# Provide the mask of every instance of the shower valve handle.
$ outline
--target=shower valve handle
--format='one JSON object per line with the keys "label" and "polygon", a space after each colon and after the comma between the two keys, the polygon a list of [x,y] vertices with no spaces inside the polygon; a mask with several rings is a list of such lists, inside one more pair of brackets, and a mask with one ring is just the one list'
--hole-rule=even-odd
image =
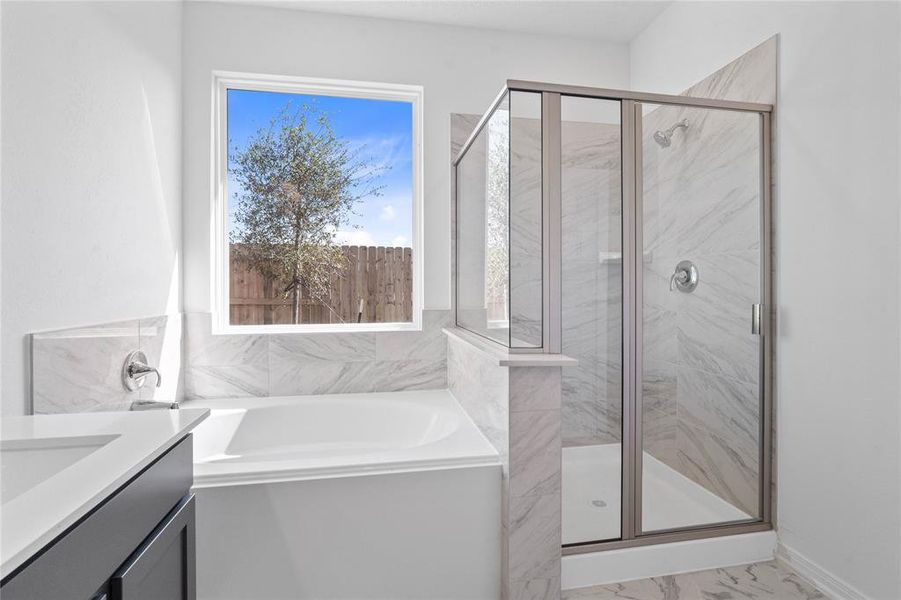
{"label": "shower valve handle", "polygon": [[670,279],[669,287],[670,291],[674,291],[677,283],[684,284],[690,277],[689,273],[683,270],[676,270],[672,275]]}
{"label": "shower valve handle", "polygon": [[669,287],[670,291],[675,291],[677,288],[680,292],[689,293],[694,291],[698,284],[699,280],[699,275],[697,267],[690,261],[684,260],[679,262],[670,278]]}

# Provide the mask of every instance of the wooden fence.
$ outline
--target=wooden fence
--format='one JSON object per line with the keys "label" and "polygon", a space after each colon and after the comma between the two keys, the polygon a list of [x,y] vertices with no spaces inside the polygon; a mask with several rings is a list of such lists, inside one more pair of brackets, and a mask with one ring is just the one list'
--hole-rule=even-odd
{"label": "wooden fence", "polygon": [[[310,297],[307,289],[302,292],[301,323],[352,323],[357,321],[360,300],[364,300],[361,322],[408,322],[412,320],[412,248],[343,246],[342,250],[346,258],[346,269],[334,269],[327,297],[316,299]],[[292,298],[283,296],[277,283],[265,278],[232,253],[230,275],[230,324],[235,325],[272,324],[292,324]]]}

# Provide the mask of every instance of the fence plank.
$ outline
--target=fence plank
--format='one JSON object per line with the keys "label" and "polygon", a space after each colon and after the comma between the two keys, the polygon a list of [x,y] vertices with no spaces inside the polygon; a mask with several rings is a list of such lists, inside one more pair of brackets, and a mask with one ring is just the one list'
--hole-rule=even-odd
{"label": "fence plank", "polygon": [[404,308],[403,317],[403,321],[407,322],[412,321],[412,293],[413,289],[412,256],[412,248],[404,248],[403,256],[404,256],[402,271],[403,280],[404,300],[403,304]]}
{"label": "fence plank", "polygon": [[[345,246],[341,249],[344,259],[343,268],[336,268],[330,277],[329,289],[320,299],[312,298],[308,290],[302,290],[301,314],[303,323],[356,323],[361,298],[364,302],[362,322],[408,322],[412,320],[412,248]],[[264,277],[231,252],[230,277],[230,322],[234,325],[269,324],[291,324],[292,300],[290,295],[285,299],[278,282]]]}
{"label": "fence plank", "polygon": [[[363,299],[363,323],[410,322],[413,316],[413,270],[412,249],[377,246],[343,246],[341,250],[344,257],[344,268],[336,268],[329,278],[329,290],[319,299],[311,297],[309,290],[302,290],[301,317],[303,323],[355,323]],[[236,252],[232,252],[229,274],[229,318],[232,325],[262,325],[291,323],[292,300],[290,295],[286,298],[282,292],[283,286],[277,281],[265,278],[237,257]]]}

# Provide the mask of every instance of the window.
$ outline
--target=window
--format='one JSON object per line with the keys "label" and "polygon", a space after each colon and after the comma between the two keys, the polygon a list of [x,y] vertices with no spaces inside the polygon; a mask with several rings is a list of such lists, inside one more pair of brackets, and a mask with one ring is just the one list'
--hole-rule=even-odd
{"label": "window", "polygon": [[214,193],[213,272],[214,328],[219,332],[353,331],[419,329],[421,308],[422,122],[422,88],[417,86],[224,74],[215,76],[214,121],[214,154],[216,181]]}

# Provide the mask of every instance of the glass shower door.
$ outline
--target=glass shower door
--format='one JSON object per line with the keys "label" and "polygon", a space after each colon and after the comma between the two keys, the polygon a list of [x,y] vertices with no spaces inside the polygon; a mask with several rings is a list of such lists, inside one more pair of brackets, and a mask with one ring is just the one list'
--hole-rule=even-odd
{"label": "glass shower door", "polygon": [[647,103],[639,104],[638,200],[640,264],[638,390],[640,532],[645,533],[758,520],[763,516],[761,480],[763,460],[762,339],[758,332],[762,291],[762,176],[761,117],[757,113]]}

